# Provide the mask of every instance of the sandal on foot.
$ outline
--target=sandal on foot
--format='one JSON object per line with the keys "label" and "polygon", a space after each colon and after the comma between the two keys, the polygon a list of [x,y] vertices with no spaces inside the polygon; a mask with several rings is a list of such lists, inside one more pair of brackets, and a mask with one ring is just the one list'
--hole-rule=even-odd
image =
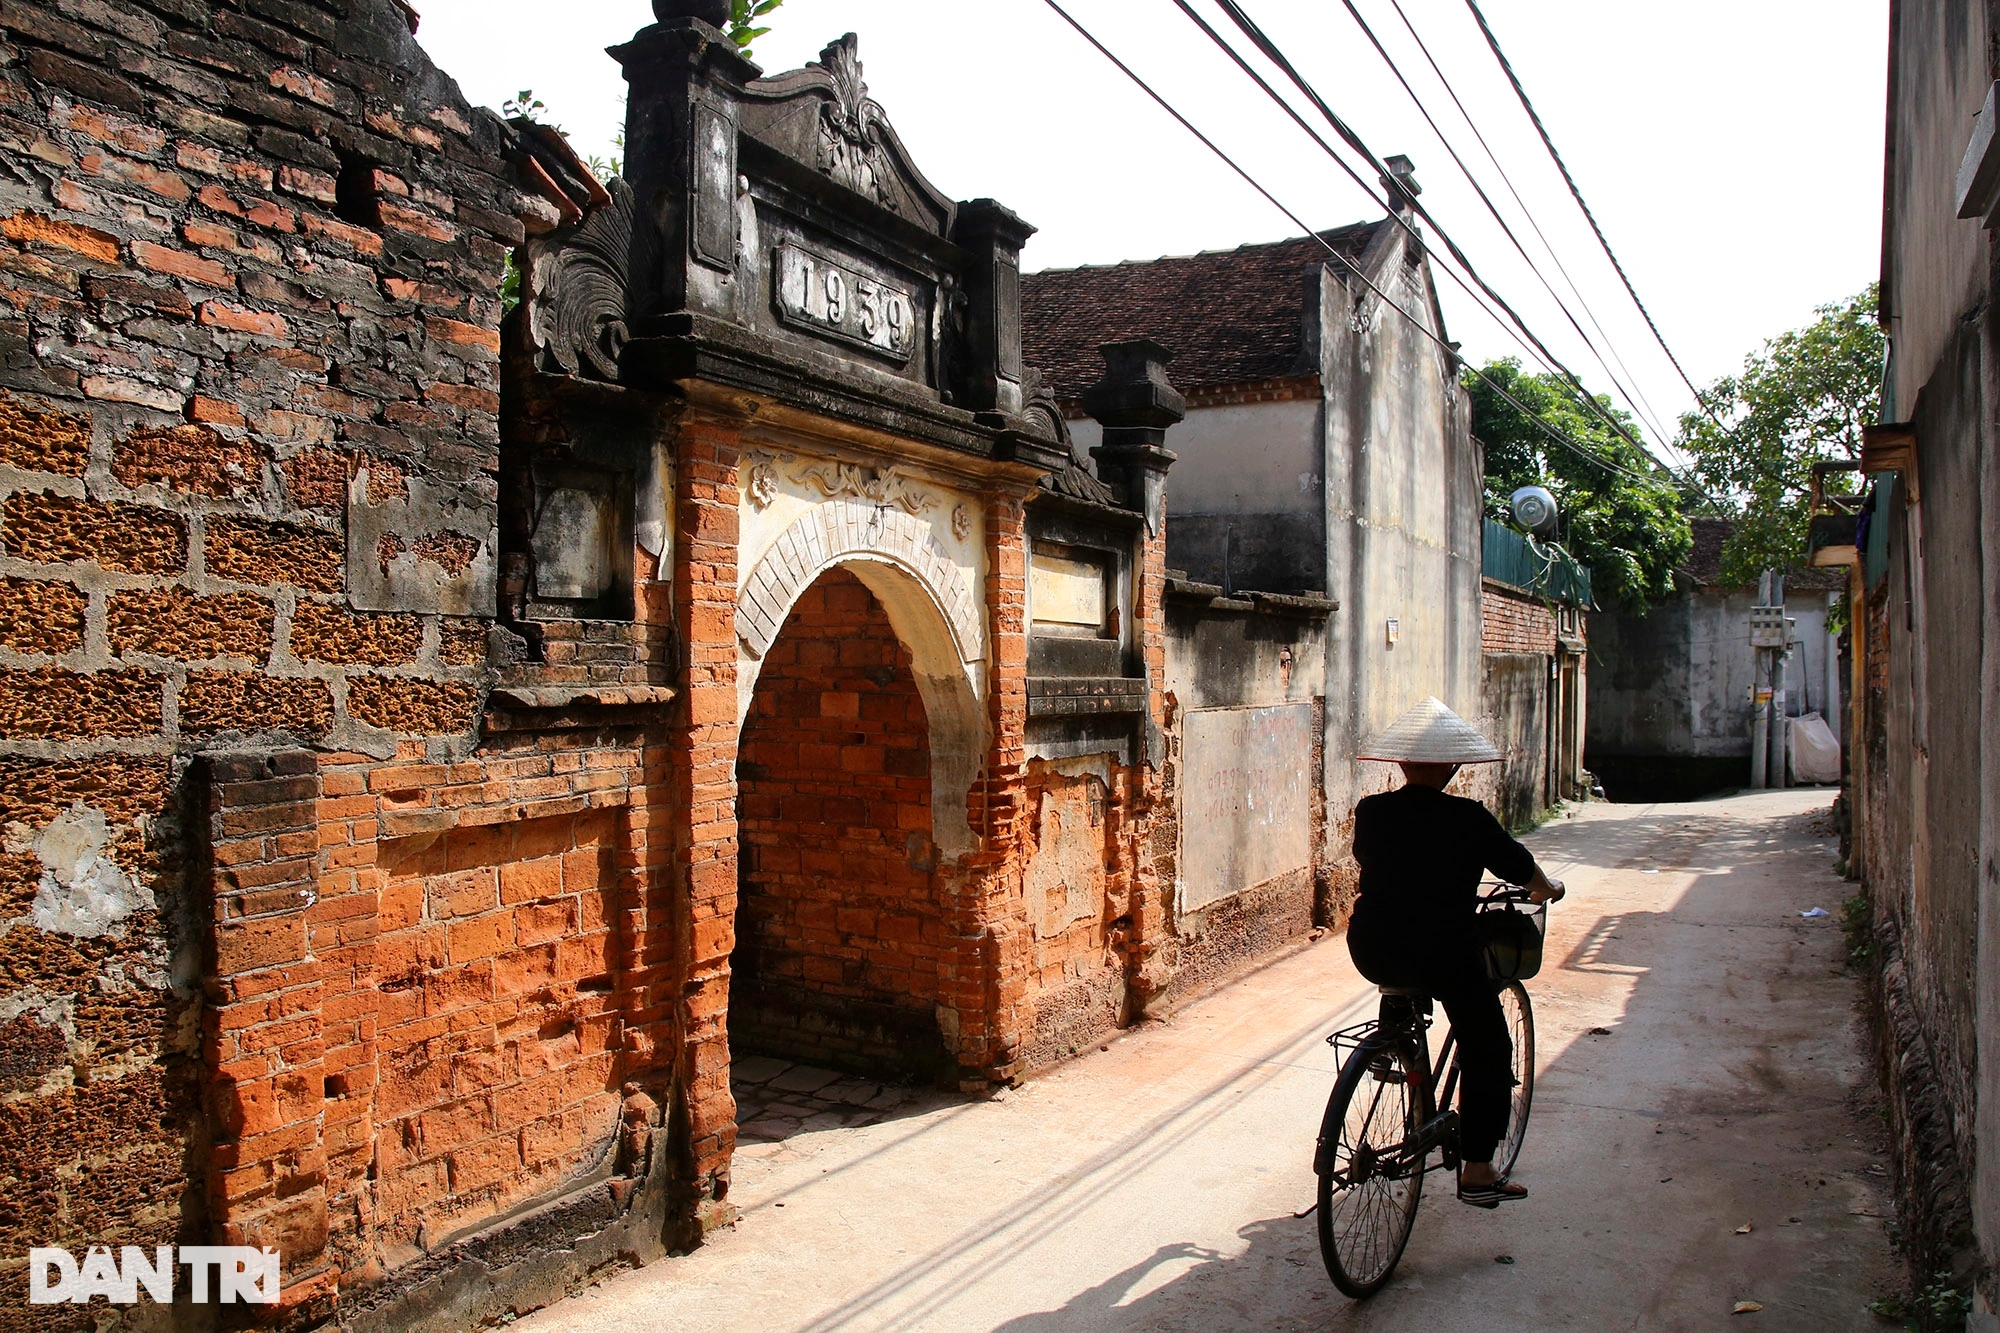
{"label": "sandal on foot", "polygon": [[1502,1203],[1524,1200],[1529,1196],[1526,1188],[1503,1178],[1489,1185],[1469,1186],[1460,1181],[1456,1194],[1460,1201],[1469,1205],[1493,1210]]}

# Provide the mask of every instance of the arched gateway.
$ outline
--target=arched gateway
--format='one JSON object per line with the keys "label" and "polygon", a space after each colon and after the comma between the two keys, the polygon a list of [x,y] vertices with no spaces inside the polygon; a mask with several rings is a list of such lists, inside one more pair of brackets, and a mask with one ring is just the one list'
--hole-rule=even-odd
{"label": "arched gateway", "polygon": [[[1163,635],[1162,433],[1181,413],[1152,344],[1119,344],[1088,404],[1106,428],[1095,475],[1074,457],[1060,411],[1021,362],[1018,253],[1032,229],[990,199],[954,204],[924,180],[863,83],[851,34],[802,70],[764,78],[720,36],[717,0],[654,0],[662,22],[615,51],[631,85],[626,168],[595,209],[525,246],[522,323],[510,370],[524,408],[500,503],[512,541],[516,615],[532,639],[626,642],[593,671],[655,681],[671,662],[674,702],[649,725],[649,788],[630,825],[617,908],[620,1075],[629,1095],[671,1107],[695,1175],[675,1187],[705,1225],[723,1217],[734,1128],[731,1047],[977,1087],[1009,1078],[1121,1023],[1143,1003],[1164,907],[1147,848],[1147,814],[1156,795]],[[561,626],[627,619],[623,636]],[[554,665],[524,667],[521,694]]]}

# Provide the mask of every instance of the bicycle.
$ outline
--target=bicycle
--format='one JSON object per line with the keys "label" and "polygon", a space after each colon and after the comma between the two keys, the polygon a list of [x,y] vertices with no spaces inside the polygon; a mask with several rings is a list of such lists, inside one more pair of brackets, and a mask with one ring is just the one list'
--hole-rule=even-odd
{"label": "bicycle", "polygon": [[[1434,1065],[1429,1040],[1434,1002],[1422,991],[1384,986],[1377,1018],[1330,1034],[1327,1043],[1346,1053],[1323,1118],[1314,1161],[1320,1248],[1329,1276],[1344,1295],[1361,1300],[1381,1289],[1393,1274],[1411,1235],[1426,1173],[1437,1170],[1455,1171],[1459,1164],[1459,1115],[1452,1107],[1459,1076],[1456,1039],[1449,1026]],[[1518,1159],[1532,1101],[1534,1070],[1533,1015],[1523,979],[1538,972],[1547,905],[1535,903],[1526,916],[1534,932],[1531,940],[1517,932],[1511,945],[1487,948],[1489,971],[1495,978],[1512,1039],[1514,1088],[1507,1134],[1494,1161],[1503,1179]],[[1514,911],[1531,902],[1527,890],[1502,884],[1481,900],[1481,912]]]}

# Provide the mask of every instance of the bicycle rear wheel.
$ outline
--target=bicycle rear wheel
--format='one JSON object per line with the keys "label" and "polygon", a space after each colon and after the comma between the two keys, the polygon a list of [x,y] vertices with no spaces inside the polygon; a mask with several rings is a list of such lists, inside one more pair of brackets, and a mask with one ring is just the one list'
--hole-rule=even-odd
{"label": "bicycle rear wheel", "polygon": [[1327,1168],[1318,1177],[1317,1217],[1320,1246],[1328,1274],[1341,1292],[1357,1300],[1372,1295],[1388,1282],[1407,1244],[1420,1201],[1424,1175],[1422,1155],[1412,1159],[1408,1149],[1426,1118],[1424,1074],[1413,1051],[1403,1044],[1378,1050],[1362,1049],[1349,1058],[1333,1090],[1322,1127],[1320,1162]]}
{"label": "bicycle rear wheel", "polygon": [[1528,994],[1520,981],[1511,981],[1501,986],[1499,995],[1513,1049],[1512,1072],[1514,1077],[1507,1134],[1496,1155],[1495,1166],[1502,1178],[1512,1171],[1521,1150],[1532,1100],[1535,1064],[1533,1017]]}

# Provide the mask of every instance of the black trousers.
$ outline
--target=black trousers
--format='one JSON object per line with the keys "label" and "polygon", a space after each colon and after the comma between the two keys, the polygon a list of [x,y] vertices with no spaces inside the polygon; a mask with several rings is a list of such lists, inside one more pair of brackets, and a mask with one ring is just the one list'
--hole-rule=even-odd
{"label": "black trousers", "polygon": [[1442,1005],[1457,1037],[1461,1075],[1459,1101],[1461,1149],[1465,1162],[1490,1162],[1507,1131],[1511,1108],[1512,1045],[1496,984],[1487,976],[1483,953],[1474,939],[1405,938],[1402,933],[1360,923],[1348,931],[1349,952],[1362,976],[1375,984],[1421,989]]}

